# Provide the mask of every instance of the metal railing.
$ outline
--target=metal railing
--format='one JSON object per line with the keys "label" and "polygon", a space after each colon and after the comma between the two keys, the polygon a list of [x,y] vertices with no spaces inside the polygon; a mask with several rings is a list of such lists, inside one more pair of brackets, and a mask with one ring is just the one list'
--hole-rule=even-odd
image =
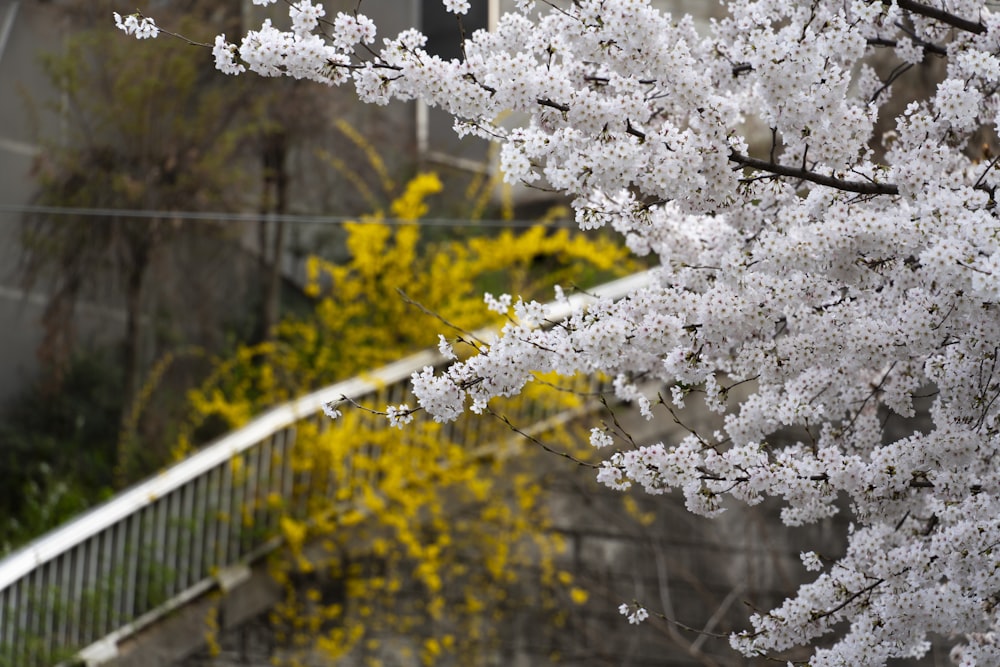
{"label": "metal railing", "polygon": [[[243,427],[213,442],[197,453],[0,560],[0,667],[47,667],[75,657],[86,664],[99,664],[115,655],[117,643],[219,585],[230,569],[252,561],[279,546],[278,511],[266,500],[277,494],[288,499],[303,481],[292,465],[297,430],[308,421],[322,429],[328,422],[322,407],[343,397],[358,403],[399,403],[407,400],[409,377],[424,367],[447,364],[436,350],[422,352],[359,377],[329,386],[266,412]],[[491,436],[473,419],[448,424],[442,436],[454,442],[482,442]],[[644,272],[592,289],[593,296],[619,298],[649,281]],[[569,302],[552,306],[553,319],[561,319],[590,296],[574,295]],[[549,417],[526,405],[523,413],[509,416],[537,422]]]}

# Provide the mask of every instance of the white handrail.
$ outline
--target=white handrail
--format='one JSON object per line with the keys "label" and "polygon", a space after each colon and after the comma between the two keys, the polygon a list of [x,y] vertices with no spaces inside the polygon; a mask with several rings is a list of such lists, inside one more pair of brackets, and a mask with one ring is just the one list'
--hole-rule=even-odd
{"label": "white handrail", "polygon": [[61,554],[68,548],[96,535],[159,498],[164,496],[258,443],[263,439],[293,424],[304,417],[321,411],[324,404],[344,396],[356,400],[376,390],[380,384],[393,384],[410,376],[413,371],[442,361],[440,355],[425,350],[369,374],[371,381],[356,377],[324,388],[266,412],[239,429],[222,437],[203,449],[147,480],[122,492],[113,498],[39,538],[0,561],[0,591],[38,566]]}

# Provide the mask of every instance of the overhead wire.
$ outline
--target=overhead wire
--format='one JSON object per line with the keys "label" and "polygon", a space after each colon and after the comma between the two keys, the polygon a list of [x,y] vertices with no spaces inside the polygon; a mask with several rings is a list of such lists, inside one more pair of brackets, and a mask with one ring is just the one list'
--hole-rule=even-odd
{"label": "overhead wire", "polygon": [[411,224],[432,227],[461,227],[465,228],[492,227],[528,228],[542,224],[555,228],[575,226],[571,220],[542,222],[535,220],[517,219],[513,220],[493,219],[472,220],[457,218],[422,218],[416,221],[397,218],[365,215],[353,216],[252,213],[213,211],[193,211],[159,210],[48,206],[21,204],[0,204],[0,213],[55,215],[64,216],[81,216],[99,218],[165,219],[210,222],[286,222],[295,224],[340,225],[347,223],[402,225]]}

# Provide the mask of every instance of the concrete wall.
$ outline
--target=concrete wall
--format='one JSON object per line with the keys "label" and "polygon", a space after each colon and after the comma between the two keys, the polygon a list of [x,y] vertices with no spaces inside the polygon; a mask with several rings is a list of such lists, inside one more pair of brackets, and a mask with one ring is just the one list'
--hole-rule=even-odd
{"label": "concrete wall", "polygon": [[[19,206],[29,202],[33,189],[30,172],[37,149],[34,143],[34,120],[29,110],[27,99],[41,100],[50,95],[37,61],[38,49],[59,46],[63,27],[56,11],[39,3],[13,2],[0,6],[0,206]],[[18,238],[20,214],[0,208],[0,403],[19,390],[38,371],[34,353],[41,334],[39,322],[43,300],[28,297],[19,286],[16,273],[20,258]]]}

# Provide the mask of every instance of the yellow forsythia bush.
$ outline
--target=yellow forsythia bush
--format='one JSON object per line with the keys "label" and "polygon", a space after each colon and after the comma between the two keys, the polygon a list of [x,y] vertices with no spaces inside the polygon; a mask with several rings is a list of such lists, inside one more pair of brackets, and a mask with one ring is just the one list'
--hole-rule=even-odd
{"label": "yellow forsythia bush", "polygon": [[[565,622],[565,608],[587,602],[587,590],[554,564],[562,542],[550,529],[538,450],[514,438],[509,428],[496,419],[475,424],[474,442],[454,442],[441,424],[419,419],[400,432],[364,410],[345,409],[342,418],[319,427],[305,423],[298,428],[293,465],[303,480],[292,498],[268,497],[268,505],[285,512],[279,523],[287,547],[272,561],[273,574],[284,587],[285,598],[270,616],[281,646],[275,664],[306,665],[318,654],[327,662],[348,655],[353,664],[380,665],[386,652],[426,665],[442,663],[478,664],[499,640],[498,629],[510,609],[545,609],[552,624]],[[461,241],[425,241],[418,220],[427,212],[426,199],[443,188],[435,175],[422,173],[410,181],[388,210],[402,225],[383,224],[381,212],[345,226],[350,260],[340,265],[309,257],[306,291],[316,305],[310,316],[282,320],[270,342],[238,349],[191,398],[193,415],[188,433],[209,417],[235,429],[264,409],[315,388],[394,361],[412,351],[435,345],[444,320],[466,331],[480,328],[495,318],[482,303],[483,288],[542,298],[541,286],[581,284],[630,270],[626,252],[612,243],[539,226]],[[572,407],[581,399],[571,392],[553,391],[540,382],[520,399]],[[564,433],[545,433],[544,438],[568,449],[573,446]],[[180,451],[189,448],[190,436],[181,438]],[[425,314],[413,301],[441,319]]]}
{"label": "yellow forsythia bush", "polygon": [[390,206],[391,217],[411,224],[384,225],[381,211],[345,227],[350,261],[336,265],[315,256],[308,258],[306,293],[316,300],[314,311],[304,318],[289,318],[280,323],[273,339],[261,345],[240,347],[231,358],[222,362],[202,387],[188,394],[195,413],[190,432],[202,419],[213,416],[232,429],[240,426],[253,414],[308,391],[396,360],[410,352],[436,345],[438,333],[448,333],[445,325],[404,300],[399,292],[460,329],[472,330],[500,320],[483,306],[483,289],[548,300],[552,284],[590,284],[598,277],[615,277],[635,268],[626,250],[608,240],[539,225],[522,230],[503,229],[494,235],[476,237],[469,240],[422,243],[419,219],[427,210],[425,199],[443,188],[436,174],[424,173],[413,178]]}

